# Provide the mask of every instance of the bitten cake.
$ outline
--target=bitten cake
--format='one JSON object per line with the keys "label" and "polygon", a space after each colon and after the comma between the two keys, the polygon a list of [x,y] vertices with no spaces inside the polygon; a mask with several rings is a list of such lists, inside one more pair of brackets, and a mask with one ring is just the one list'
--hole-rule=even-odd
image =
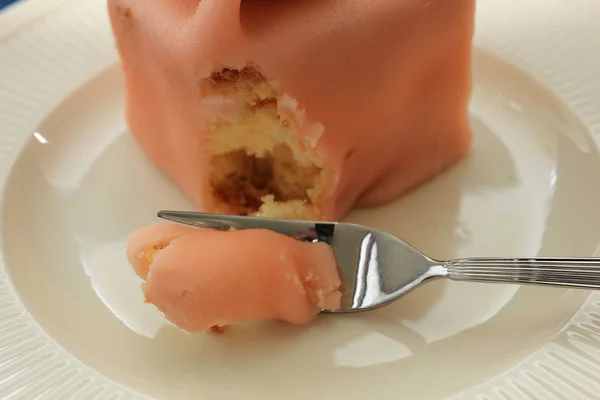
{"label": "bitten cake", "polygon": [[471,44],[474,21],[474,0],[314,0],[298,1],[270,0],[211,0],[153,1],[113,0],[107,1],[125,76],[127,95],[127,119],[134,137],[152,160],[182,189],[199,211],[303,219],[338,220],[354,206],[371,206],[388,202],[447,168],[465,155],[470,147],[470,132],[467,119],[471,69]]}

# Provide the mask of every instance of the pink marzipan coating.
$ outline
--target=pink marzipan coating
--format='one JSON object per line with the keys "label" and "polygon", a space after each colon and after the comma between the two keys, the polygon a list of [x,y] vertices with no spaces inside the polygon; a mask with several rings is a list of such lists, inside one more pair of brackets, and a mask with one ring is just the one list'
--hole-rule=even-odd
{"label": "pink marzipan coating", "polygon": [[[341,283],[333,253],[330,247],[322,243],[306,243],[266,230],[247,230],[223,232],[168,224],[160,224],[138,230],[130,236],[127,253],[131,264],[141,277],[145,279],[142,288],[147,301],[153,304],[172,322],[179,327],[190,332],[205,331],[216,324],[221,326],[255,320],[283,320],[301,326],[312,321],[322,309],[334,310],[339,308],[341,296],[339,289]],[[156,246],[166,246],[156,254],[152,262],[147,261],[146,254]]]}
{"label": "pink marzipan coating", "polygon": [[214,211],[208,185],[208,131],[206,126],[210,108],[204,105],[200,82],[218,67],[241,68],[249,63],[255,65],[275,84],[281,96],[286,95],[298,102],[297,109],[306,111],[305,118],[295,116],[302,135],[314,134],[316,123],[322,124],[325,130],[314,152],[323,159],[326,176],[325,190],[317,201],[321,219],[338,220],[353,206],[370,206],[390,201],[440,172],[464,156],[470,147],[470,133],[467,116],[471,74],[471,43],[474,25],[474,0],[315,0],[295,1],[273,0],[208,0],[154,1],[108,0],[111,21],[119,46],[127,91],[127,118],[133,134],[152,160],[181,188],[199,210]]}

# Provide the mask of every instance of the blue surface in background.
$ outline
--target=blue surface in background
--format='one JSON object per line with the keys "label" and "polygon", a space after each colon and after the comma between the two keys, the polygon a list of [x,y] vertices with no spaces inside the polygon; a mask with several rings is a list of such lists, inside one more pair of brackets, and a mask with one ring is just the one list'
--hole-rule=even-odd
{"label": "blue surface in background", "polygon": [[6,6],[15,2],[17,0],[0,0],[0,9],[4,8]]}

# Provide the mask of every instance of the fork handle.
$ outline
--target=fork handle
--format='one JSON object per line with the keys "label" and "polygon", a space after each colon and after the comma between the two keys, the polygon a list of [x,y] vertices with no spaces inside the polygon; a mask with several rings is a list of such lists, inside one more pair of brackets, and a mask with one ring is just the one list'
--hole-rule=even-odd
{"label": "fork handle", "polygon": [[600,258],[513,258],[509,259],[503,258],[467,258],[451,260],[445,263],[448,278],[458,281],[544,285],[585,289],[600,289]]}

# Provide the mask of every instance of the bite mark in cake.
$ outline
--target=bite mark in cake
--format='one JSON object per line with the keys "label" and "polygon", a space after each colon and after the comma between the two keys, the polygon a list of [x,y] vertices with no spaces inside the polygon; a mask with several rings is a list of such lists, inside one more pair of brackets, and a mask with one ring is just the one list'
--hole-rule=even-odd
{"label": "bite mark in cake", "polygon": [[311,131],[302,130],[303,114],[293,99],[285,95],[281,96],[256,67],[248,66],[241,69],[222,68],[201,82],[200,87],[205,109],[209,115],[210,146],[211,152],[209,180],[210,188],[218,211],[231,214],[300,219],[318,219],[319,212],[314,204],[321,192],[324,179],[321,159],[314,151],[323,130],[322,124],[313,124]]}

